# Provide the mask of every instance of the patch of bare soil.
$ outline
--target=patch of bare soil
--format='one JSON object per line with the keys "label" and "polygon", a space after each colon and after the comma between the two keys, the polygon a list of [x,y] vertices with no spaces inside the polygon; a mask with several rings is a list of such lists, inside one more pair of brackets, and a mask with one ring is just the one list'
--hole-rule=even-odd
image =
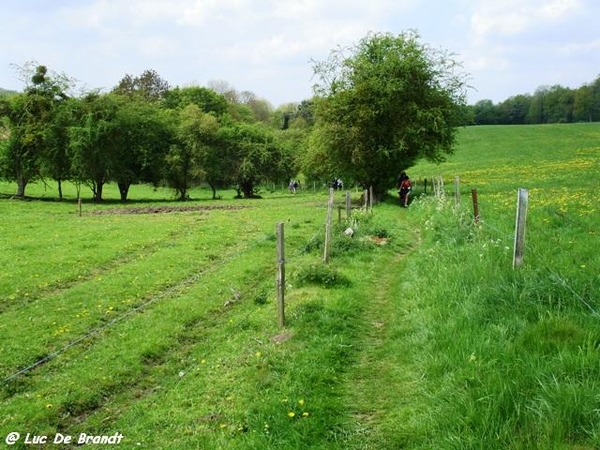
{"label": "patch of bare soil", "polygon": [[118,208],[95,211],[90,214],[94,215],[127,214],[157,214],[179,212],[201,211],[220,210],[237,210],[247,208],[247,206],[223,205],[197,205],[191,206],[155,206],[126,208]]}

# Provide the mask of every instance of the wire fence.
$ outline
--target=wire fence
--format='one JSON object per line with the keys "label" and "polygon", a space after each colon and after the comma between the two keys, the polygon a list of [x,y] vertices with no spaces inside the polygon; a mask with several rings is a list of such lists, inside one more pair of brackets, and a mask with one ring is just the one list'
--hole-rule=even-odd
{"label": "wire fence", "polygon": [[[507,227],[499,224],[493,219],[494,215],[494,208],[490,207],[487,209],[489,205],[485,199],[485,196],[478,192],[476,186],[466,185],[469,190],[477,195],[472,195],[473,201],[473,223],[484,229],[495,238],[510,242],[515,239],[515,234],[507,230]],[[560,274],[558,270],[550,265],[547,261],[547,259],[537,247],[529,241],[526,241],[526,252],[534,257],[529,260],[535,260],[535,266],[540,268],[547,272],[553,280],[571,294],[576,299],[595,317],[600,317],[600,314],[590,301],[586,300],[585,296],[576,290],[564,275]],[[432,192],[435,196],[440,197],[450,198],[444,186],[443,181],[437,181],[433,178],[430,183]],[[465,205],[455,191],[461,189],[460,184],[455,184],[453,193],[454,203],[454,208],[466,213]],[[510,217],[506,222],[514,224],[515,216]],[[564,220],[569,220],[566,215]],[[576,223],[571,219],[572,224]]]}

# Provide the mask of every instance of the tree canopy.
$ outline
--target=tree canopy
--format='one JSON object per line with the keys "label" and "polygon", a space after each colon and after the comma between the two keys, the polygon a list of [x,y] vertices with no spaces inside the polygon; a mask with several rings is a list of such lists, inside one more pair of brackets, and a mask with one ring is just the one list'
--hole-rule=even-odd
{"label": "tree canopy", "polygon": [[373,187],[376,194],[382,194],[395,185],[398,173],[412,166],[420,157],[438,162],[451,152],[460,110],[465,101],[465,77],[457,72],[458,64],[445,52],[431,48],[419,42],[419,34],[411,31],[399,35],[370,33],[353,48],[333,50],[328,60],[313,64],[319,82],[315,87],[316,124],[305,166],[307,172],[319,168],[330,173],[317,174],[346,177]]}

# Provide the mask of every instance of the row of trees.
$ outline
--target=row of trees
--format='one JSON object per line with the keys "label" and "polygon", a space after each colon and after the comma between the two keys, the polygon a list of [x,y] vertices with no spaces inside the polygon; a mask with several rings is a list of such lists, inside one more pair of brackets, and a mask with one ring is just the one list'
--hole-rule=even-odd
{"label": "row of trees", "polygon": [[467,117],[466,124],[535,124],[558,123],[587,122],[600,121],[600,76],[594,81],[575,89],[566,88],[559,85],[549,87],[543,86],[537,89],[533,95],[526,94],[514,96],[495,105],[491,100],[482,100],[467,108]]}
{"label": "row of trees", "polygon": [[209,184],[215,197],[218,186],[236,186],[240,196],[251,197],[256,195],[255,186],[263,180],[280,181],[288,179],[296,173],[297,131],[284,132],[275,123],[284,123],[289,128],[290,119],[300,131],[306,112],[292,105],[276,113],[263,101],[248,93],[239,94],[230,89],[221,94],[204,87],[172,88],[153,71],[147,71],[138,77],[127,76],[109,93],[90,92],[78,97],[67,95],[72,84],[68,77],[51,73],[43,65],[28,69],[27,84],[23,93],[4,97],[0,103],[0,114],[3,118],[0,170],[2,177],[17,182],[17,196],[24,196],[27,184],[37,179],[54,179],[58,184],[59,194],[62,198],[61,182],[68,180],[91,187],[94,200],[101,201],[104,184],[110,181],[118,184],[122,200],[126,200],[131,185],[137,183],[166,184],[174,188],[179,199],[186,199],[190,188],[201,181]]}
{"label": "row of trees", "polygon": [[422,158],[440,162],[452,151],[456,129],[464,120],[466,75],[458,74],[456,62],[446,53],[421,43],[417,32],[409,31],[399,35],[370,33],[353,47],[333,50],[326,61],[312,61],[317,81],[312,99],[273,110],[268,103],[247,92],[240,93],[216,84],[211,87],[172,88],[152,70],[137,77],[127,76],[109,93],[89,92],[79,96],[68,95],[72,86],[68,77],[52,74],[43,66],[32,67],[27,73],[25,92],[1,99],[0,176],[17,182],[17,196],[23,196],[28,183],[37,179],[54,179],[59,185],[66,179],[90,187],[95,200],[101,201],[103,186],[110,181],[118,183],[123,201],[127,199],[130,186],[135,183],[165,183],[174,188],[179,199],[186,199],[189,188],[202,181],[212,186],[214,197],[219,186],[235,186],[240,196],[253,197],[260,181],[284,182],[301,174],[307,181],[340,178],[372,187],[375,195],[381,195],[396,184],[397,175]]}

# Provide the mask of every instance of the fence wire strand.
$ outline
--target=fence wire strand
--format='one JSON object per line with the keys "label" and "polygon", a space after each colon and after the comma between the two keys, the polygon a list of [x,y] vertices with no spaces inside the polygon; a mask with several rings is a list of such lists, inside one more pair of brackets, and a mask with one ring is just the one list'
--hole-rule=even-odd
{"label": "fence wire strand", "polygon": [[[569,284],[565,278],[547,264],[542,254],[530,243],[526,239],[526,250],[533,253],[538,259],[540,266],[549,273],[551,277],[568,291],[595,317],[600,318],[600,313],[578,292]],[[481,194],[478,193],[477,207],[479,212],[478,225],[495,233],[497,238],[507,239],[509,242],[513,240],[514,236],[502,230],[485,216],[486,208],[482,209],[482,205],[480,200]],[[471,191],[476,188],[470,185],[466,185]],[[464,209],[461,203],[453,206]],[[442,190],[440,194],[445,195],[445,191]]]}

